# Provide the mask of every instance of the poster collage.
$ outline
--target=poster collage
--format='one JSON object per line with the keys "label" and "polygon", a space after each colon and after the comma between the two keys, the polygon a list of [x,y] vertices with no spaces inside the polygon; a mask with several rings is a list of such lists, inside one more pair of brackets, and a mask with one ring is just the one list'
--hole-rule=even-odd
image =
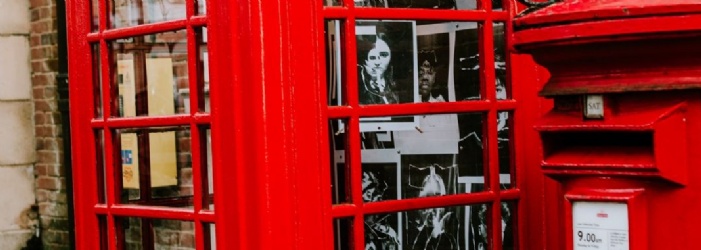
{"label": "poster collage", "polygon": [[[365,117],[360,119],[362,190],[363,202],[373,202],[479,192],[485,190],[484,175],[485,152],[483,138],[487,124],[482,113],[442,114],[393,117]],[[379,105],[409,103],[426,103],[480,100],[480,65],[478,24],[474,22],[437,22],[390,20],[357,20],[355,24],[356,52],[350,51],[346,55],[357,56],[358,101],[360,105]],[[488,249],[487,224],[490,209],[502,209],[503,249],[513,249],[511,217],[513,206],[505,204],[500,208],[490,208],[486,204],[434,208],[386,214],[365,215],[365,250],[415,250],[419,249],[472,250]],[[348,180],[346,162],[346,136],[345,130],[346,123],[342,120],[330,120],[329,125],[332,144],[332,191],[335,204],[348,202]],[[343,105],[340,56],[341,40],[334,34],[341,34],[339,21],[328,21],[327,26],[327,56],[329,92],[329,105]],[[510,187],[509,112],[499,112],[498,122],[500,182],[504,189]],[[503,39],[496,36],[503,33],[503,26],[496,24],[495,28],[495,59],[497,99],[505,99],[506,66]],[[349,229],[336,222],[337,242],[336,249],[349,249],[349,245],[343,242]]]}

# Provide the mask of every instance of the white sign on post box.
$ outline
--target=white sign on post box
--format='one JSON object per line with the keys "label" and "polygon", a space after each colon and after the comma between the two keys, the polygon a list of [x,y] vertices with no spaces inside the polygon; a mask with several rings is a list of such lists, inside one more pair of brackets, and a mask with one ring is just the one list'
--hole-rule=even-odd
{"label": "white sign on post box", "polygon": [[604,202],[573,202],[572,206],[573,222],[573,238],[574,250],[629,250],[629,230],[628,207],[626,203]]}
{"label": "white sign on post box", "polygon": [[586,95],[585,100],[584,117],[590,119],[602,119],[604,116],[604,99],[602,95]]}

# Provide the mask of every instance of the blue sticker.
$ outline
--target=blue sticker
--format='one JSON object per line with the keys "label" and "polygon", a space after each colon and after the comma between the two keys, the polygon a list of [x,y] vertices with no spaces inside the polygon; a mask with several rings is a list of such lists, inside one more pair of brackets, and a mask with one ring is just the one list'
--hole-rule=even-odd
{"label": "blue sticker", "polygon": [[132,150],[123,150],[121,151],[122,163],[125,164],[132,164],[133,160],[133,157]]}

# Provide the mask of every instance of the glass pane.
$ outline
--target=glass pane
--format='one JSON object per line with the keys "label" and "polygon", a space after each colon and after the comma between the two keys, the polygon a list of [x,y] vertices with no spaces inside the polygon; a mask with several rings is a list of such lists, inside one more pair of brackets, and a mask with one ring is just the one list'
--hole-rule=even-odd
{"label": "glass pane", "polygon": [[455,39],[454,74],[456,97],[457,101],[462,101],[477,100],[481,99],[481,85],[479,45],[479,31],[482,25],[475,23],[460,23],[458,29],[455,33]]}
{"label": "glass pane", "polygon": [[153,220],[154,249],[177,249],[182,250],[191,249],[195,249],[195,237],[194,222],[187,221],[167,220]]}
{"label": "glass pane", "polygon": [[[481,99],[479,40],[479,24],[474,22],[391,21],[360,20],[355,23],[357,48],[359,101],[360,105],[432,102],[449,102]],[[342,97],[334,102],[332,96],[342,96],[340,91],[330,93],[330,105],[340,105]],[[328,80],[340,82],[340,76]],[[328,68],[328,72],[333,75],[335,70]],[[334,85],[330,82],[330,89],[335,90]]]}
{"label": "glass pane", "polygon": [[142,228],[142,220],[139,218],[123,218],[118,220],[122,222],[121,223],[124,237],[124,243],[125,249],[130,250],[139,250],[143,249]]}
{"label": "glass pane", "polygon": [[502,10],[504,9],[503,0],[491,0],[492,9],[495,10]]}
{"label": "glass pane", "polygon": [[347,120],[330,120],[329,125],[330,150],[332,159],[330,164],[332,200],[333,204],[349,203],[350,201],[349,169],[347,168],[345,151],[343,151],[346,145],[346,130]]}
{"label": "glass pane", "polygon": [[111,23],[111,28],[119,28],[166,21],[180,19],[184,19],[186,16],[186,0],[144,0],[140,1],[126,0],[108,0],[109,4],[109,13],[111,13],[110,19]]}
{"label": "glass pane", "polygon": [[342,65],[343,65],[341,48],[342,48],[342,30],[343,21],[339,20],[326,20],[325,33],[326,37],[325,41],[326,47],[326,72],[328,91],[328,106],[335,106],[345,104],[341,102],[345,93],[343,81]]}
{"label": "glass pane", "polygon": [[402,239],[402,226],[401,219],[402,221],[401,213],[390,213],[386,214],[379,214],[365,215],[364,220],[365,249],[399,249],[403,242]]}
{"label": "glass pane", "polygon": [[187,58],[187,42],[185,29],[179,31],[160,33],[111,41],[110,46],[112,54],[113,84],[118,94],[118,110],[113,116],[125,117],[142,116],[157,116],[179,114],[185,113],[184,101],[186,96],[180,93],[186,93],[189,88]]}
{"label": "glass pane", "polygon": [[102,117],[102,60],[100,60],[100,44],[99,43],[95,44],[92,44],[92,49],[93,71],[93,94],[95,109],[95,117],[100,118]]}
{"label": "glass pane", "polygon": [[206,7],[206,0],[195,0],[195,1],[197,5],[197,12],[196,10],[197,15],[206,15],[207,12]]}
{"label": "glass pane", "polygon": [[99,21],[100,15],[98,2],[100,1],[98,0],[91,0],[91,26],[91,31],[97,31],[99,28]]}
{"label": "glass pane", "polygon": [[211,136],[211,131],[210,128],[204,129],[204,133],[206,140],[205,142],[204,140],[206,156],[205,163],[206,169],[204,169],[203,175],[205,179],[205,184],[203,188],[204,193],[209,195],[205,198],[205,202],[203,207],[210,210],[214,210],[214,205],[213,172],[212,157]]}
{"label": "glass pane", "polygon": [[122,203],[158,206],[181,207],[190,207],[193,203],[192,170],[190,146],[190,130],[186,127],[175,127],[171,128],[123,129],[116,131],[121,150],[122,190]]}
{"label": "glass pane", "polygon": [[[446,195],[460,193],[458,186],[462,183],[484,183],[483,113],[468,113],[372,118],[362,118],[360,126],[362,171],[362,197],[365,202]],[[334,195],[341,203],[348,187],[344,183],[351,178],[344,176],[340,178],[333,174],[341,175],[349,171],[345,168],[346,146],[345,141],[345,131],[337,129],[345,123],[331,119],[330,124],[334,150],[332,155],[333,159],[332,179],[340,184],[333,186]]]}
{"label": "glass pane", "polygon": [[201,66],[197,68],[200,69],[200,80],[201,84],[202,92],[200,96],[204,96],[204,99],[200,98],[199,111],[210,112],[210,97],[209,99],[210,73],[208,47],[208,34],[207,29],[208,28],[204,27],[199,30],[198,35],[198,44],[200,65]]}
{"label": "glass pane", "polygon": [[516,231],[517,225],[517,217],[516,219],[517,211],[516,202],[501,202],[501,213],[502,221],[501,219],[502,233],[501,237],[502,243],[502,250],[512,250],[516,249],[515,237],[513,236],[518,232]]}
{"label": "glass pane", "polygon": [[324,6],[340,6],[342,4],[342,0],[324,0],[323,2]]}
{"label": "glass pane", "polygon": [[507,58],[506,47],[505,34],[504,30],[505,28],[504,23],[494,23],[494,55],[495,63],[494,61],[495,70],[496,96],[498,100],[504,100],[510,98],[510,84],[507,83],[507,67],[506,56]]}
{"label": "glass pane", "polygon": [[477,0],[354,0],[355,6],[360,7],[373,7],[396,8],[416,8],[439,9],[476,9],[477,5]]}
{"label": "glass pane", "polygon": [[[195,249],[195,237],[194,222],[173,220],[156,220],[128,217],[130,218],[118,218],[122,225],[125,249],[180,249],[184,250],[189,249]],[[154,244],[148,247],[147,244]]]}
{"label": "glass pane", "polygon": [[[487,203],[468,206],[440,207],[394,213],[365,215],[365,249],[409,249],[413,250],[424,249],[457,250],[461,249],[478,250],[488,250],[487,240],[489,211]],[[341,249],[349,249],[341,244]]]}
{"label": "glass pane", "polygon": [[511,158],[512,152],[512,140],[513,136],[510,129],[512,126],[512,113],[504,111],[497,113],[498,119],[497,126],[498,146],[500,182],[500,187],[503,189],[507,189],[514,186],[515,183],[512,182],[512,168],[513,163]]}
{"label": "glass pane", "polygon": [[100,118],[103,116],[102,97],[103,92],[102,83],[102,71],[100,53],[100,47],[99,43],[97,44],[92,44],[92,55],[93,63],[92,61],[93,69],[93,88],[95,117]]}
{"label": "glass pane", "polygon": [[205,249],[209,250],[213,250],[217,249],[216,246],[216,228],[215,224],[205,223],[204,226],[204,231],[206,235],[204,240],[205,242]]}
{"label": "glass pane", "polygon": [[471,250],[480,250],[491,249],[491,245],[489,243],[489,234],[491,227],[489,223],[490,213],[490,206],[487,204],[476,204],[478,205],[465,206],[464,218],[465,224],[464,228],[466,229],[464,235],[466,249]]}
{"label": "glass pane", "polygon": [[[353,219],[349,218],[344,218],[340,219],[334,219],[333,225],[334,229],[334,250],[347,250],[356,249],[352,247],[352,231]],[[375,248],[379,250],[383,248]]]}
{"label": "glass pane", "polygon": [[104,216],[99,216],[97,217],[98,221],[99,231],[98,231],[100,239],[100,249],[108,249],[108,227],[107,218]]}
{"label": "glass pane", "polygon": [[95,145],[96,159],[97,175],[98,199],[98,203],[106,203],[107,192],[106,185],[106,175],[105,160],[104,130],[96,130],[94,134],[95,138]]}
{"label": "glass pane", "polygon": [[358,20],[355,27],[356,31],[359,101],[361,105],[380,104],[412,103],[418,101],[415,70],[417,68],[415,31],[416,25],[414,21],[386,21]]}

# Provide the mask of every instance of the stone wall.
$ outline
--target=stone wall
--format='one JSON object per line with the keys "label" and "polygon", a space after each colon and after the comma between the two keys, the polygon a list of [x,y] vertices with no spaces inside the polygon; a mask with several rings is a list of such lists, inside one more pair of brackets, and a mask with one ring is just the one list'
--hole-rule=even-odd
{"label": "stone wall", "polygon": [[30,28],[29,2],[25,0],[6,0],[1,2],[0,15],[0,49],[3,60],[0,60],[0,126],[0,171],[0,226],[0,235],[1,249],[22,249],[34,234],[37,227],[34,185],[35,139],[34,135],[33,116],[32,87],[30,79],[30,45],[28,40]]}

